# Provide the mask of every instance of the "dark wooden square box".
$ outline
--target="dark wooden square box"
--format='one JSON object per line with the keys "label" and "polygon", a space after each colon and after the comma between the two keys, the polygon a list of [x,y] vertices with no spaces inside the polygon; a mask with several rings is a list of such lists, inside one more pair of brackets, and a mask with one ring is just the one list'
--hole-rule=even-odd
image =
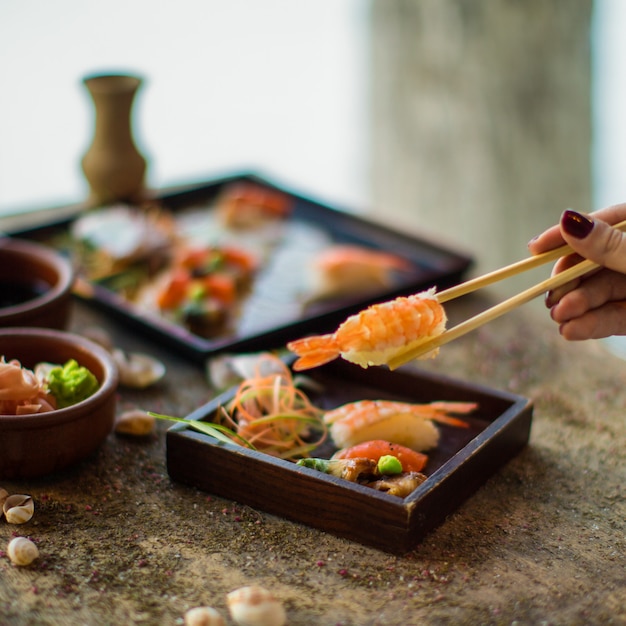
{"label": "dark wooden square box", "polygon": [[[527,444],[530,435],[533,407],[529,400],[519,396],[409,368],[392,371],[381,368],[363,369],[340,360],[307,373],[322,386],[321,395],[311,397],[318,406],[329,409],[347,402],[363,399],[394,399],[420,403],[441,400],[478,402],[478,410],[469,418],[470,428],[466,429],[440,425],[441,439],[438,448],[430,453],[425,473],[429,478],[405,499],[375,491],[370,488],[299,466],[237,445],[223,444],[182,424],[175,425],[167,432],[167,465],[171,479],[197,487],[210,493],[392,553],[401,554],[411,550],[427,533],[441,522]],[[217,408],[233,396],[228,392],[194,411],[187,419],[210,421]]]}

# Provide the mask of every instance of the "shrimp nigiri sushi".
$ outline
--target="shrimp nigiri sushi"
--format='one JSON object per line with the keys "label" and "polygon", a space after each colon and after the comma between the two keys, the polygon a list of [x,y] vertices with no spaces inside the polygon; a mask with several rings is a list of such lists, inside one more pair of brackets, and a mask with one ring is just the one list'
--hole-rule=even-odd
{"label": "shrimp nigiri sushi", "polygon": [[333,246],[319,253],[314,260],[312,270],[313,293],[309,300],[322,299],[335,296],[339,294],[364,293],[392,286],[394,273],[399,272],[410,272],[413,268],[412,263],[403,257],[393,253],[373,249],[362,246],[345,244]]}
{"label": "shrimp nigiri sushi", "polygon": [[[294,370],[303,370],[319,366],[329,362],[340,356],[346,360],[366,368],[371,365],[384,365],[401,352],[415,348],[420,344],[444,332],[447,320],[445,311],[437,299],[434,287],[430,290],[409,296],[402,296],[390,301],[372,305],[364,310],[347,318],[334,333],[301,338],[288,343],[287,348],[299,357],[292,366]],[[434,357],[439,350],[433,350],[422,358]]]}
{"label": "shrimp nigiri sushi", "polygon": [[364,400],[346,404],[325,413],[323,420],[329,427],[330,436],[339,448],[346,448],[371,440],[384,440],[405,446],[416,451],[424,451],[434,448],[438,445],[440,434],[433,421],[464,428],[468,427],[468,422],[451,416],[470,413],[478,407],[475,403],[457,402],[435,402],[428,404],[415,404],[382,400]]}

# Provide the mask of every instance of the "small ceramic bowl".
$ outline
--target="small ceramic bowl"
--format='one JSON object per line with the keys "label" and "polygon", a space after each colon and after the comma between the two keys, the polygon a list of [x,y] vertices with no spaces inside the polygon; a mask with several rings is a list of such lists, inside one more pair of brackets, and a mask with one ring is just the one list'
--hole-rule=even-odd
{"label": "small ceramic bowl", "polygon": [[118,372],[112,357],[104,348],[81,336],[53,329],[9,328],[0,330],[0,354],[7,360],[18,359],[24,367],[31,369],[41,362],[64,364],[71,358],[94,373],[100,384],[99,389],[90,397],[70,407],[33,415],[0,415],[0,479],[10,479],[46,476],[70,466],[86,458],[100,446],[112,430],[115,417]]}
{"label": "small ceramic bowl", "polygon": [[73,269],[70,262],[54,250],[41,244],[16,238],[5,237],[0,239],[0,327],[40,327],[64,329],[68,322],[72,304],[71,293],[74,277]]}

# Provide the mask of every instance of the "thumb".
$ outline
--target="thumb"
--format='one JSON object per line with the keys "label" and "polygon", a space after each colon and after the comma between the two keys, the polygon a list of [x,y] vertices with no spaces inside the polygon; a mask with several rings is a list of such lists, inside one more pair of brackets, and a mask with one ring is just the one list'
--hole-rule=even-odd
{"label": "thumb", "polygon": [[621,273],[626,273],[626,235],[619,230],[600,220],[567,209],[562,215],[560,224],[563,237],[576,253],[600,265]]}

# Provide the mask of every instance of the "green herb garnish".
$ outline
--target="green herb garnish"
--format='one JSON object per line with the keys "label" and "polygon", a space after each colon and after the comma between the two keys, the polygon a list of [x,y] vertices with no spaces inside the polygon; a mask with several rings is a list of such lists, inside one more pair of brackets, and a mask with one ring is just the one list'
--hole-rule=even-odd
{"label": "green herb garnish", "polygon": [[223,443],[238,444],[248,448],[255,449],[253,445],[232,430],[222,425],[195,420],[190,420],[156,413],[152,412],[148,412],[152,417],[185,424],[189,427],[199,432],[213,437]]}

